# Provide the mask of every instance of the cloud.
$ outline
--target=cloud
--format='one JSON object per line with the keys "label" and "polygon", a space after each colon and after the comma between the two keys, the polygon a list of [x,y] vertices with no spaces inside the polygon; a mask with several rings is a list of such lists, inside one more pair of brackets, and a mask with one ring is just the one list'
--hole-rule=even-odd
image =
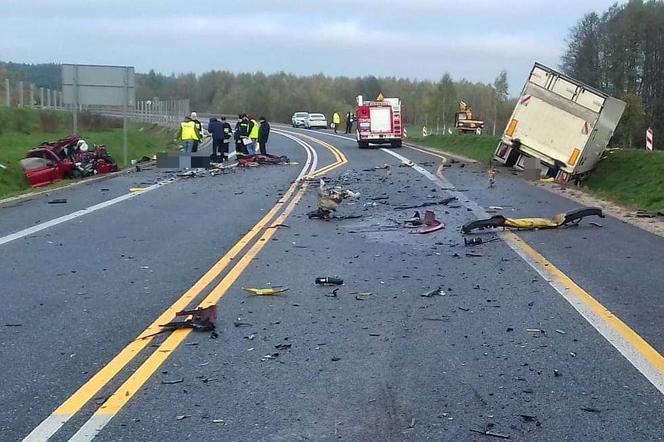
{"label": "cloud", "polygon": [[554,2],[547,0],[476,0],[470,4],[456,0],[363,0],[336,0],[333,5],[302,0],[262,0],[228,1],[194,5],[172,0],[117,0],[111,2],[32,0],[5,0],[3,7],[3,26],[0,30],[0,59],[36,63],[45,61],[135,65],[139,71],[156,70],[164,72],[203,72],[210,69],[226,69],[236,71],[286,71],[304,74],[322,72],[334,75],[394,75],[415,78],[437,79],[445,72],[474,81],[491,82],[501,69],[507,69],[512,84],[520,84],[535,60],[556,66],[559,62],[568,29],[587,11],[606,9],[614,0],[561,0]]}

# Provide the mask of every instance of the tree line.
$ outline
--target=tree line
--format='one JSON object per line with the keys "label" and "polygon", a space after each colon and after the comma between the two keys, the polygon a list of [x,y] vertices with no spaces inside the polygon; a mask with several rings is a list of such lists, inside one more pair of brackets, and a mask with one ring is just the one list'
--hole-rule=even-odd
{"label": "tree line", "polygon": [[562,67],[565,73],[626,102],[626,110],[614,136],[613,144],[629,147],[644,147],[645,128],[652,127],[656,134],[664,134],[664,3],[660,0],[631,0],[626,3],[614,5],[602,13],[588,13],[571,29],[567,42],[567,49],[562,61]]}
{"label": "tree line", "polygon": [[214,70],[200,75],[188,74],[167,76],[151,71],[146,74],[137,74],[137,98],[144,100],[160,97],[190,98],[192,109],[204,112],[217,112],[231,114],[246,112],[264,115],[271,120],[289,122],[292,114],[298,111],[321,112],[329,116],[334,112],[345,113],[354,109],[357,95],[363,95],[365,99],[373,100],[381,93],[387,97],[398,97],[402,100],[403,114],[407,124],[426,126],[432,131],[452,127],[459,100],[463,100],[472,106],[478,116],[485,119],[487,131],[501,132],[511,112],[512,103],[508,100],[508,88],[507,75],[504,71],[500,73],[493,84],[474,83],[466,80],[454,81],[449,74],[445,74],[437,81],[368,76],[359,78],[341,77],[332,77],[322,74],[302,76],[281,72],[272,74],[256,73],[235,73]]}

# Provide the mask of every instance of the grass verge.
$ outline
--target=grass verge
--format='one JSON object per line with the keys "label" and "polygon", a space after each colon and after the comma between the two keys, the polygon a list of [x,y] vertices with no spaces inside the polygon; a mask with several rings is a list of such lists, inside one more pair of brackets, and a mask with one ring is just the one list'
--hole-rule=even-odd
{"label": "grass verge", "polygon": [[499,141],[500,137],[483,135],[479,136],[475,135],[458,135],[435,135],[424,137],[410,137],[409,140],[417,144],[437,149],[466,157],[488,164],[492,156]]}
{"label": "grass verge", "polygon": [[[26,119],[17,126],[13,125],[6,125],[0,132],[0,163],[5,165],[8,169],[0,169],[0,199],[21,194],[31,190],[19,163],[29,148],[35,147],[45,141],[54,141],[67,135],[71,132],[58,122],[56,127],[45,131],[34,116],[35,111],[25,109],[15,110],[5,110],[0,117],[6,121],[14,118],[19,114],[25,114]],[[129,160],[153,155],[159,151],[177,149],[177,144],[173,142],[175,131],[151,124],[142,125],[136,124],[130,124],[128,130],[128,156]],[[123,133],[121,128],[104,126],[93,129],[81,128],[81,136],[90,144],[105,144],[113,157],[121,167],[123,158]],[[63,183],[55,183],[55,187],[63,185]],[[66,118],[61,119],[66,123]]]}

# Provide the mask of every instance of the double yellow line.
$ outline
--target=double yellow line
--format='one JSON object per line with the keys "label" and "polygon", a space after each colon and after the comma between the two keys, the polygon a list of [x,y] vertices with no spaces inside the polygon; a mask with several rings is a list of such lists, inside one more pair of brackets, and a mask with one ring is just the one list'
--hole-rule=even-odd
{"label": "double yellow line", "polygon": [[339,149],[332,145],[319,139],[298,133],[297,135],[303,138],[307,139],[324,147],[331,151],[335,158],[335,162],[312,173],[309,177],[318,177],[322,176],[330,171],[347,163],[347,159],[343,153]]}
{"label": "double yellow line", "polygon": [[[26,437],[25,441],[43,441],[48,439],[78,412],[152,342],[156,334],[162,331],[160,325],[168,322],[175,317],[175,313],[186,308],[211,284],[217,279],[226,268],[240,256],[236,263],[200,303],[198,307],[205,307],[216,304],[220,300],[276,232],[276,226],[283,223],[296,207],[307,188],[307,182],[294,182],[275,206],[187,291],[106,365],[64,402],[46,419]],[[179,329],[172,332],[165,340],[90,418],[74,436],[72,440],[90,440],[124,407],[140,388],[156,371],[179,345],[187,338],[192,329]],[[327,143],[310,137],[306,137],[330,150],[335,158],[335,162],[323,168],[313,172],[311,176],[319,176],[347,163],[345,155],[335,147]],[[262,232],[260,236],[244,254],[240,253]]]}

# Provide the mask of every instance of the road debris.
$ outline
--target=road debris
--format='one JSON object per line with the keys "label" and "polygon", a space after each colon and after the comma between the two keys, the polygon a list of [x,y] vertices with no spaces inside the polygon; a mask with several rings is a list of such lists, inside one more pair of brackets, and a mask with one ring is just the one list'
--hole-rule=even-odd
{"label": "road debris", "polygon": [[292,344],[278,344],[274,346],[277,350],[281,350],[281,351],[289,349],[292,347]]}
{"label": "road debris", "polygon": [[178,415],[177,417],[176,415],[176,420],[180,421],[185,419],[191,417],[190,415]]}
{"label": "road debris", "polygon": [[564,330],[558,329],[557,329],[555,331],[560,334],[564,334],[563,335],[567,334]]}
{"label": "road debris", "polygon": [[234,321],[233,323],[234,327],[238,328],[241,327],[249,327],[253,326],[253,324],[244,322]]}
{"label": "road debris", "polygon": [[273,287],[271,288],[242,288],[245,292],[258,296],[271,296],[278,295],[287,291],[288,291],[288,287]]}
{"label": "road debris", "polygon": [[224,425],[225,423],[226,422],[222,419],[214,419],[213,418],[212,423],[219,424],[220,424]]}
{"label": "road debris", "polygon": [[48,204],[65,204],[67,203],[67,199],[61,198],[63,199],[55,199],[48,201]]}
{"label": "road debris", "polygon": [[601,413],[601,410],[596,408],[590,407],[581,407],[580,409],[583,411],[593,413]]}
{"label": "road debris", "polygon": [[487,219],[473,221],[463,225],[462,229],[463,233],[467,234],[476,229],[499,228],[497,227],[520,229],[542,229],[555,228],[566,225],[578,225],[583,218],[589,216],[598,216],[603,218],[604,216],[601,208],[597,208],[587,207],[559,214],[550,219],[542,218],[529,218],[515,219],[507,218],[501,215],[497,215]]}
{"label": "road debris", "polygon": [[465,256],[470,257],[483,257],[484,255],[480,253],[474,252],[469,252],[465,253]]}
{"label": "road debris", "polygon": [[441,285],[438,288],[428,291],[420,295],[422,297],[433,298],[431,297],[438,296],[444,296],[447,294],[446,293]]}
{"label": "road debris", "polygon": [[137,192],[141,192],[146,190],[146,188],[138,187],[131,187],[129,190],[129,191],[134,193]]}
{"label": "road debris", "polygon": [[475,237],[473,238],[464,238],[464,243],[466,247],[470,247],[480,245],[499,240],[500,238],[496,237],[486,240],[480,237]]}
{"label": "road debris", "polygon": [[171,380],[162,380],[160,384],[169,385],[181,383],[185,380],[182,378],[179,379]]}
{"label": "road debris", "polygon": [[320,285],[342,285],[343,283],[343,279],[335,277],[317,277],[315,280],[315,284]]}
{"label": "road debris", "polygon": [[444,206],[448,205],[451,201],[455,201],[458,199],[455,197],[451,197],[438,201],[431,201],[413,205],[401,206],[397,206],[392,209],[397,210],[405,210],[422,208],[432,206],[444,205]]}
{"label": "road debris", "polygon": [[510,439],[510,435],[495,432],[488,430],[469,429],[472,433],[473,432],[487,436],[489,436],[504,439]]}
{"label": "road debris", "polygon": [[217,318],[217,309],[215,304],[204,308],[198,308],[194,310],[184,310],[176,313],[176,317],[192,317],[181,321],[172,321],[166,324],[160,325],[160,327],[173,329],[186,328],[191,328],[200,331],[213,331],[216,327],[215,322]]}
{"label": "road debris", "polygon": [[341,202],[346,199],[358,199],[361,195],[348,189],[344,189],[341,187],[335,187],[328,189],[327,188],[324,180],[320,178],[318,192],[318,208],[314,211],[312,211],[307,214],[310,219],[316,218],[319,219],[329,220],[338,207]]}
{"label": "road debris", "polygon": [[409,233],[414,234],[426,234],[434,232],[441,229],[445,227],[445,224],[441,221],[437,219],[435,214],[433,211],[427,210],[424,217],[423,222],[424,225],[420,228],[411,230]]}

